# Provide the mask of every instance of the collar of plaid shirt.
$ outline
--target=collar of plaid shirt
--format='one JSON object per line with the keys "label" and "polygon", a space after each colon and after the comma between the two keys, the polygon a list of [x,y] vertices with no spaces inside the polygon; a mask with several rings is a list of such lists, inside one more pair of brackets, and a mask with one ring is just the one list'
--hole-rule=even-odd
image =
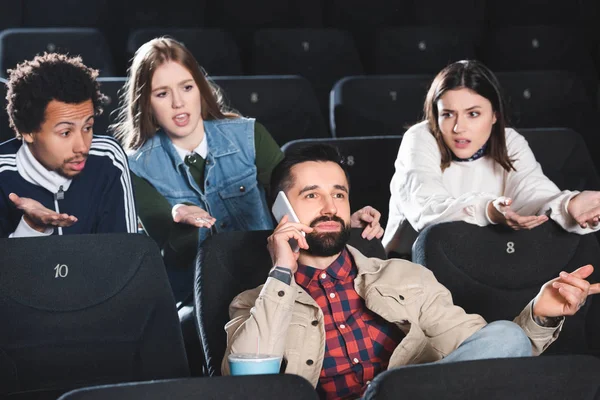
{"label": "collar of plaid shirt", "polygon": [[375,376],[386,369],[392,353],[404,336],[400,329],[366,308],[364,301],[357,293],[354,287],[354,281],[358,271],[352,257],[345,248],[332,264],[323,270],[300,264],[295,275],[296,283],[304,289],[316,302],[323,312],[326,337],[324,360],[317,389],[321,397],[326,399],[357,398],[363,393],[366,387]]}

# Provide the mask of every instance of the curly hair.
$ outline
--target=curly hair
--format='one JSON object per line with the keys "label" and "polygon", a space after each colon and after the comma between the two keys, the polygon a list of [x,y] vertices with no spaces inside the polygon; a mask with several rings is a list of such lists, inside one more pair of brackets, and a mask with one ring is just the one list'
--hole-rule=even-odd
{"label": "curly hair", "polygon": [[102,114],[102,105],[106,98],[100,91],[97,79],[98,71],[84,65],[80,57],[71,57],[65,54],[45,53],[32,59],[18,64],[15,69],[9,70],[9,80],[7,84],[7,110],[11,128],[15,131],[16,137],[21,137],[21,133],[30,133],[39,132],[44,121],[46,108],[49,103],[54,100],[70,104],[78,104],[91,99],[93,104],[95,115]]}

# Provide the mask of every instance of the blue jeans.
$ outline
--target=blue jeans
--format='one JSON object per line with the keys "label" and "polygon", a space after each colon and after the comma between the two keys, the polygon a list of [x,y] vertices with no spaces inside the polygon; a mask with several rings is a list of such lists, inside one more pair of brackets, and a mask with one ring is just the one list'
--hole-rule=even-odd
{"label": "blue jeans", "polygon": [[487,325],[469,337],[455,350],[437,363],[445,363],[472,360],[496,358],[525,357],[532,356],[532,348],[530,340],[522,329],[515,323],[508,321],[496,321]]}
{"label": "blue jeans", "polygon": [[[441,360],[431,363],[402,366],[393,369],[402,368],[418,368],[423,366],[432,365],[439,363],[448,363],[473,360],[497,358],[528,357],[532,355],[532,348],[530,340],[522,329],[515,323],[508,321],[496,321],[487,325],[466,339],[457,349]],[[370,399],[374,397],[373,386],[365,392],[363,399]],[[387,373],[387,371],[380,374],[375,378],[374,383],[384,378]]]}

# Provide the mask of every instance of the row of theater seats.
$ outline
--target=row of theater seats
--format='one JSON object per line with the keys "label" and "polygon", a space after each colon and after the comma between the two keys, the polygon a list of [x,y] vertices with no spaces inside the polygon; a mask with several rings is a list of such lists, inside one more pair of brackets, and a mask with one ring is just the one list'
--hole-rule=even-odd
{"label": "row of theater seats", "polygon": [[[346,77],[335,84],[330,95],[329,118],[325,118],[319,108],[319,104],[309,82],[299,76],[271,76],[215,77],[211,78],[222,90],[226,103],[243,115],[254,117],[266,126],[276,141],[281,145],[296,139],[312,138],[401,135],[410,125],[422,119],[422,103],[432,77],[425,75],[389,75],[385,76],[368,76]],[[594,109],[585,88],[578,78],[565,71],[537,71],[533,72],[511,72],[497,73],[509,101],[509,113],[510,125],[518,129],[542,127],[568,127],[582,134],[594,159],[600,160],[600,140],[596,129],[598,110]],[[105,134],[110,123],[115,122],[119,93],[126,78],[99,78],[101,90],[109,97],[103,115],[96,119],[94,131],[98,134]],[[6,113],[5,85],[0,85],[0,142],[13,137]]]}
{"label": "row of theater seats", "polygon": [[[185,352],[175,304],[158,248],[152,240],[142,235],[121,234],[58,236],[0,240],[0,317],[9,322],[0,332],[0,395],[12,399],[53,399],[70,390],[87,386],[190,377],[189,358],[201,359],[207,377],[218,377],[226,343],[223,326],[229,320],[228,305],[236,294],[263,284],[272,263],[265,244],[270,231],[224,233],[212,236],[204,242],[196,263],[195,317],[201,349],[198,353]],[[588,263],[600,266],[600,246],[593,236],[570,235],[551,222],[530,231],[514,231],[495,226],[481,227],[458,222],[438,225],[427,229],[420,235],[415,246],[415,260],[433,271],[440,282],[451,290],[455,302],[467,311],[480,313],[489,321],[513,318],[536,294],[542,284],[564,270],[571,270]],[[440,398],[463,398],[476,390],[490,391],[495,377],[503,376],[499,389],[503,399],[511,392],[519,398],[565,399],[584,398],[598,390],[600,343],[600,303],[591,297],[578,314],[567,319],[558,340],[539,359],[482,361],[455,365],[399,370],[375,380],[371,398],[387,398],[399,388],[420,398],[452,389],[458,392]],[[246,389],[246,398],[275,398],[271,385],[298,389],[282,394],[287,398],[315,398],[308,384],[291,377],[253,377],[178,381],[126,385],[79,391],[64,399],[135,398],[188,398],[194,392],[208,398],[229,397]],[[349,243],[367,256],[385,258],[381,242],[362,240],[360,230],[353,230]],[[547,381],[551,388],[555,383],[558,378],[563,386],[554,394],[545,387],[532,398],[530,389]],[[453,370],[458,381],[437,379]],[[555,357],[578,354],[597,357]],[[598,282],[598,272],[590,280]]]}
{"label": "row of theater seats", "polygon": [[130,28],[159,26],[186,27],[218,27],[239,32],[246,32],[259,28],[314,28],[331,27],[351,30],[358,36],[373,28],[389,26],[424,25],[455,25],[470,26],[477,30],[481,30],[488,26],[499,26],[533,24],[545,24],[583,26],[597,33],[595,21],[599,4],[594,0],[555,1],[535,0],[508,0],[500,2],[492,0],[459,0],[449,3],[433,0],[381,0],[369,3],[359,0],[306,0],[301,3],[289,3],[276,0],[257,0],[250,2],[243,0],[181,0],[175,9],[166,10],[163,2],[159,0],[95,0],[84,5],[75,0],[53,0],[51,6],[44,0],[13,0],[2,4],[3,11],[0,15],[0,29],[11,27],[88,26],[105,28],[118,34]]}
{"label": "row of theater seats", "polygon": [[[300,75],[311,81],[322,109],[327,106],[329,92],[335,82],[345,76],[368,74],[420,74],[433,75],[450,62],[462,59],[479,59],[495,72],[550,69],[571,71],[581,79],[595,105],[599,75],[593,57],[598,51],[597,42],[586,40],[581,30],[575,27],[541,26],[500,27],[481,35],[464,26],[404,26],[378,29],[368,43],[355,42],[349,32],[335,29],[262,29],[244,37],[249,43],[245,45],[236,41],[231,33],[221,29],[177,28],[146,28],[131,32],[126,44],[111,48],[100,31],[92,28],[21,28],[4,30],[0,35],[0,77],[6,76],[6,70],[44,50],[81,54],[86,64],[100,70],[101,76],[117,76],[125,74],[126,64],[119,65],[114,59],[130,59],[139,46],[154,37],[169,35],[185,43],[208,73],[217,76],[240,75]],[[125,51],[125,58],[117,53]]]}
{"label": "row of theater seats", "polygon": [[[466,362],[458,364],[446,364],[393,371],[376,380],[365,399],[396,400],[399,392],[407,398],[458,400],[480,398],[523,400],[541,399],[546,400],[597,400],[598,378],[596,371],[600,370],[600,360],[590,356],[570,355],[516,360],[512,359],[501,359]],[[268,375],[257,377],[223,377],[208,379],[196,378],[114,385],[81,389],[62,396],[59,400],[161,400],[166,398],[180,400],[202,397],[207,400],[238,399],[236,398],[279,400],[283,397],[292,400],[311,400],[319,398],[308,382],[294,375]]]}
{"label": "row of theater seats", "polygon": [[[494,70],[542,69],[550,63],[557,67],[595,75],[593,56],[599,51],[594,46],[596,42],[585,37],[583,30],[573,27],[547,25],[496,27],[480,35],[468,27],[455,25],[445,26],[432,25],[378,28],[363,47],[360,40],[357,44],[348,31],[330,28],[316,29],[299,28],[293,29],[259,29],[244,38],[248,43],[238,42],[231,32],[216,28],[144,28],[133,30],[125,41],[112,48],[101,31],[91,28],[16,28],[3,30],[0,39],[0,68],[2,74],[21,60],[43,51],[68,51],[82,55],[88,64],[100,70],[102,75],[108,76],[123,72],[126,65],[116,65],[114,58],[118,59],[121,52],[129,59],[140,45],[155,37],[169,35],[185,43],[209,73],[215,75],[293,73],[312,65],[315,71],[327,68],[338,76],[353,75],[365,72],[376,74],[403,73],[435,73],[451,60],[479,57]],[[247,65],[242,65],[239,54],[250,55]],[[327,61],[334,63],[328,67]]]}

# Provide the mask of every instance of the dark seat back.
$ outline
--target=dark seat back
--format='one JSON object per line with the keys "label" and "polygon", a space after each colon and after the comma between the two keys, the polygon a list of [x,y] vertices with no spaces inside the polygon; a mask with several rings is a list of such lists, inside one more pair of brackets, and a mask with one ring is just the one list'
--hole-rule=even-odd
{"label": "dark seat back", "polygon": [[0,33],[0,76],[6,76],[6,70],[14,67],[25,60],[30,60],[37,54],[41,54],[45,52],[52,52],[67,53],[73,56],[80,55],[85,65],[99,70],[101,76],[114,76],[114,68],[112,56],[108,45],[102,33],[96,29],[90,28],[14,28],[5,30]]}
{"label": "dark seat back", "polygon": [[[195,304],[198,330],[204,351],[208,376],[221,375],[221,364],[226,348],[226,335],[223,328],[229,320],[229,306],[234,297],[246,290],[255,288],[265,283],[269,270],[273,267],[266,245],[267,239],[273,231],[252,231],[248,232],[225,232],[210,237],[202,244],[197,258],[196,269]],[[385,252],[379,240],[368,241],[360,237],[361,230],[353,229],[349,244],[357,248],[364,254],[371,257],[385,258]]]}
{"label": "dark seat back", "polygon": [[2,3],[2,12],[0,12],[0,31],[9,28],[13,27],[17,27],[21,25],[23,9],[23,0],[17,0],[13,1]]}
{"label": "dark seat back", "polygon": [[591,101],[595,104],[598,91],[598,77],[592,56],[592,50],[587,47],[586,33],[578,26],[542,25],[533,26],[498,26],[490,30],[488,35],[481,48],[480,58],[493,72],[508,71],[533,70],[561,70],[573,72],[584,84],[586,90],[590,95]]}
{"label": "dark seat back", "polygon": [[286,374],[282,375],[274,375],[198,378],[146,382],[85,388],[73,391],[62,396],[59,400],[162,400],[166,399],[181,400],[201,399],[206,400],[241,399],[258,400],[283,398],[293,400],[305,400],[318,399],[316,392],[310,383],[300,376]]}
{"label": "dark seat back", "polygon": [[252,73],[260,75],[278,74],[283,75],[300,75],[310,81],[315,91],[323,115],[327,117],[329,106],[329,94],[336,81],[346,76],[361,75],[364,71],[356,48],[350,33],[341,30],[331,29],[269,29],[257,31],[254,36],[254,44],[252,52]]}
{"label": "dark seat back", "polygon": [[457,27],[442,27],[436,26],[408,26],[380,29],[377,34],[375,45],[375,73],[380,74],[435,74],[452,62],[467,59],[476,59],[475,53],[476,45],[472,29]]}
{"label": "dark seat back", "polygon": [[177,311],[158,248],[150,238],[135,234],[103,234],[99,235],[73,235],[36,238],[0,239],[0,319],[7,322],[0,331],[0,394],[69,390],[77,387],[98,384],[182,377],[189,376]]}
{"label": "dark seat back", "polygon": [[329,137],[328,132],[312,87],[307,80],[298,76],[241,76],[239,77],[213,77],[213,81],[221,88],[226,104],[245,116],[252,117],[265,126],[275,140],[280,146],[289,141],[302,138]]}
{"label": "dark seat back", "polygon": [[422,106],[433,76],[427,75],[391,75],[387,76],[347,77],[337,82],[331,93],[331,115],[330,120],[333,137],[396,135],[401,135],[413,124],[422,120],[423,112]]}
{"label": "dark seat back", "polygon": [[[586,264],[600,266],[600,247],[594,235],[579,235],[566,232],[558,225],[550,221],[530,230],[515,231],[505,226],[493,226],[481,227],[463,222],[444,223],[428,227],[420,233],[413,247],[413,261],[432,270],[439,282],[449,289],[453,296],[454,303],[464,308],[467,312],[480,314],[489,322],[497,320],[511,320],[518,315],[525,305],[535,297],[544,283],[557,277],[561,271],[572,271]],[[567,318],[558,340],[549,347],[546,353],[590,353],[600,348],[600,334],[597,330],[600,314],[596,299],[590,297],[585,305],[576,315]],[[593,283],[598,281],[599,269],[589,278]]]}
{"label": "dark seat back", "polygon": [[231,34],[221,29],[177,28],[144,28],[133,31],[129,36],[127,46],[127,52],[131,58],[140,46],[152,39],[163,36],[169,36],[184,44],[187,49],[192,53],[198,62],[209,75],[240,75],[243,73],[240,59],[239,50]]}
{"label": "dark seat back", "polygon": [[556,400],[600,400],[600,379],[599,381],[600,360],[596,357],[576,355],[564,356],[493,359],[431,365],[412,368],[390,370],[375,378],[365,394],[364,400],[377,400],[398,399],[398,393],[407,398],[457,400],[467,399]]}
{"label": "dark seat back", "polygon": [[579,133],[567,128],[541,128],[537,129],[519,129],[519,133],[525,137],[545,175],[551,180],[562,190],[600,190],[600,179],[583,137]]}

